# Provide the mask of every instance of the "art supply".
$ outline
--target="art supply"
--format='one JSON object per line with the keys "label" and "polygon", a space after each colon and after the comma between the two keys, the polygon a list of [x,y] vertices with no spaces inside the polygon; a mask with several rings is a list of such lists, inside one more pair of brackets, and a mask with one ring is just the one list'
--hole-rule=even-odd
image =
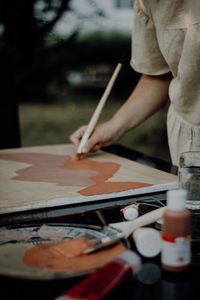
{"label": "art supply", "polygon": [[[40,280],[50,280],[55,279],[70,278],[89,274],[116,258],[120,254],[127,250],[125,241],[117,243],[111,247],[105,248],[101,251],[99,251],[89,254],[84,254],[84,250],[96,241],[112,238],[117,231],[109,227],[103,227],[91,225],[71,224],[62,224],[24,224],[0,227],[0,275],[5,275],[11,277]],[[83,236],[87,239],[83,240]]]}
{"label": "art supply", "polygon": [[[118,241],[122,241],[126,244],[126,240],[135,229],[152,223],[161,218],[165,208],[164,207],[145,214],[133,221],[122,222],[109,224],[109,226],[87,226],[79,224],[68,224],[33,226],[21,226],[16,228],[9,226],[1,228],[0,233],[0,274],[4,274],[15,275],[28,278],[38,278],[46,279],[58,277],[62,278],[84,274],[100,266],[104,262],[125,249],[122,244],[118,245]],[[74,255],[75,251],[81,251],[81,255],[79,255],[80,262],[75,258],[71,257],[69,261],[65,256],[63,249],[70,249],[74,249],[70,253]],[[33,271],[24,269],[24,262],[28,265],[34,268]],[[106,246],[117,244],[109,250],[104,250]],[[49,263],[48,257],[52,257],[52,254],[54,258],[53,263]],[[103,249],[104,251],[93,252],[98,249]],[[65,264],[62,262],[64,257]],[[35,267],[40,268],[36,271]],[[61,257],[56,255],[60,253]],[[44,274],[43,268],[46,270]],[[87,256],[88,252],[91,255]]]}
{"label": "art supply", "polygon": [[94,211],[96,212],[96,214],[98,217],[100,221],[103,226],[107,226],[108,225],[104,217],[102,212],[98,210]]}
{"label": "art supply", "polygon": [[139,204],[132,204],[130,205],[125,207],[120,210],[122,213],[125,219],[125,220],[129,221],[133,220],[137,218],[139,214],[138,212],[138,208]]}
{"label": "art supply", "polygon": [[124,58],[124,55],[123,55],[120,61],[117,65],[110,79],[102,96],[95,110],[84,134],[82,138],[78,147],[77,153],[77,157],[80,157],[80,154],[82,154],[82,149],[83,147],[86,143],[94,129],[95,126],[100,116],[102,110],[107,100],[115,81],[120,71],[122,66],[122,62]]}
{"label": "art supply", "polygon": [[[102,239],[97,240],[99,241],[94,241],[93,245],[85,250],[85,253],[89,253],[106,246],[116,242],[117,241],[123,238],[128,238],[133,232],[135,230],[140,227],[154,223],[156,221],[161,218],[165,210],[165,207],[161,207],[145,214],[132,221],[121,222],[115,223],[110,223],[108,228],[113,229],[113,235],[109,237]],[[86,239],[87,237],[82,236],[83,239]],[[103,227],[104,231],[107,227]]]}
{"label": "art supply", "polygon": [[[88,274],[110,261],[118,255],[126,250],[127,243],[126,238],[137,228],[152,223],[161,218],[165,208],[162,208],[149,212],[133,221],[114,223],[102,227],[77,224],[66,224],[18,225],[8,226],[0,228],[0,274],[10,276],[29,279],[45,280],[59,278],[69,278]],[[101,248],[102,251],[93,251]]]}
{"label": "art supply", "polygon": [[179,184],[180,188],[187,190],[186,208],[190,209],[191,213],[191,236],[192,258],[192,264],[200,264],[200,151],[191,151],[189,152],[185,152],[180,155],[179,172]]}
{"label": "art supply", "polygon": [[160,219],[156,221],[155,224],[155,228],[160,231],[162,230],[163,223],[163,219]]}
{"label": "art supply", "polygon": [[187,194],[185,190],[179,189],[181,190],[167,191],[167,208],[163,216],[163,223],[162,236],[163,244],[161,254],[161,261],[163,269],[168,271],[175,272],[179,272],[187,270],[189,268],[191,260],[190,241],[190,218],[191,214],[189,210],[185,208],[186,194]]}
{"label": "art supply", "polygon": [[162,241],[161,237],[160,232],[155,229],[151,228],[139,228],[135,230],[133,234],[133,239],[135,243],[136,248],[141,255],[148,258],[157,256],[160,252],[162,247]]}
{"label": "art supply", "polygon": [[116,259],[110,262],[88,277],[79,283],[74,287],[61,295],[54,300],[98,300],[102,299],[117,287],[121,283],[127,278],[129,278],[135,274],[140,270],[141,266],[141,259],[137,254],[132,251],[127,250],[123,253],[119,255]]}
{"label": "art supply", "polygon": [[190,152],[185,152],[180,155],[179,170],[178,168],[179,178],[179,184],[181,189],[183,189],[187,190],[186,208],[193,210],[200,210],[200,152],[196,151],[192,151]]}
{"label": "art supply", "polygon": [[76,207],[81,206],[86,203],[88,207],[97,201],[104,202],[104,208],[107,204],[106,200],[112,200],[115,204],[115,199],[150,193],[157,193],[178,187],[178,177],[174,175],[147,166],[101,150],[93,156],[73,163],[71,158],[75,156],[75,149],[73,144],[64,144],[58,145],[27,147],[12,149],[0,150],[0,189],[1,193],[0,202],[0,214],[56,207],[76,205]]}

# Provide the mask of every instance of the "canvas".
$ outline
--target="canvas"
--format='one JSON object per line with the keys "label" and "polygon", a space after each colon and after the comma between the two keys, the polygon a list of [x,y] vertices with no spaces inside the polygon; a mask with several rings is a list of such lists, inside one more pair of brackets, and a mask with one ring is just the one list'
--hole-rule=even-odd
{"label": "canvas", "polygon": [[162,191],[179,187],[177,176],[158,170],[124,158],[102,151],[86,156],[88,157],[78,161],[71,160],[77,152],[72,144],[65,144],[63,145],[56,145],[40,146],[2,150],[0,152],[0,214],[5,213],[30,210],[40,208],[52,207],[94,201],[99,201],[112,198],[149,193],[158,191]]}

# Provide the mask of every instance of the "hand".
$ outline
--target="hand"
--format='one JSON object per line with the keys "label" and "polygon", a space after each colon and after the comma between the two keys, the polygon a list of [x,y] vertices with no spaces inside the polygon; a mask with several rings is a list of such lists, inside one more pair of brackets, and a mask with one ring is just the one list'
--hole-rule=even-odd
{"label": "hand", "polygon": [[[82,149],[82,153],[85,154],[89,152],[95,152],[99,150],[100,148],[108,146],[114,143],[120,136],[121,135],[117,132],[117,128],[112,124],[112,120],[107,122],[103,123],[96,126],[93,132],[87,142]],[[82,126],[70,136],[70,140],[75,146],[77,149],[81,139],[85,132],[87,128],[87,126]]]}
{"label": "hand", "polygon": [[[171,73],[156,76],[146,75],[142,75],[142,76],[137,85],[127,100],[122,106],[109,121],[101,124],[97,125],[86,144],[82,149],[82,153],[86,154],[89,152],[94,152],[98,150],[102,147],[108,146],[112,144],[122,136],[123,134],[136,127],[149,117],[161,107],[168,101],[168,93],[169,85],[172,79]],[[70,136],[70,140],[75,146],[77,149],[82,137],[86,130],[87,126],[83,126]]]}

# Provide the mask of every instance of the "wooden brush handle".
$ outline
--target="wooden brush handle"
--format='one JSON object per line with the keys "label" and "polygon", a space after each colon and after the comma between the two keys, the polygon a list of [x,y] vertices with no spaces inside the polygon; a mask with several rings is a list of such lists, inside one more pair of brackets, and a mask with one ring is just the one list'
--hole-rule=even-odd
{"label": "wooden brush handle", "polygon": [[104,106],[112,88],[115,81],[119,73],[122,66],[122,63],[118,63],[112,75],[100,100],[95,110],[84,134],[79,145],[78,150],[77,152],[80,153],[82,152],[82,148],[85,144],[89,138],[94,129],[95,126],[100,116],[102,110]]}
{"label": "wooden brush handle", "polygon": [[86,131],[89,136],[90,136],[97,122],[103,108],[109,95],[115,81],[122,66],[122,64],[120,63],[118,63],[112,75],[100,100],[92,117],[89,123]]}
{"label": "wooden brush handle", "polygon": [[140,227],[153,223],[159,219],[161,219],[165,210],[166,207],[162,207],[158,209],[156,209],[143,215],[132,221],[129,221],[114,223],[109,224],[109,227],[110,226],[117,229],[122,231],[123,233],[124,231],[124,236],[127,238],[134,230]]}

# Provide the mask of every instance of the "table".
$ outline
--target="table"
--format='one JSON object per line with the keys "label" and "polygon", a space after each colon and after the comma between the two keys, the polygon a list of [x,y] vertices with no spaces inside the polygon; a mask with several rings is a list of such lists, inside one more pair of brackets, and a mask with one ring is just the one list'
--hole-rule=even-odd
{"label": "table", "polygon": [[[142,258],[143,263],[142,268],[138,275],[123,283],[109,295],[105,299],[133,299],[137,300],[148,299],[160,300],[161,299],[177,300],[192,299],[200,299],[200,265],[192,264],[189,271],[181,274],[175,274],[163,271],[160,265],[160,255],[152,259]],[[26,223],[43,222],[77,222],[87,224],[102,225],[102,222],[112,223],[124,220],[119,208],[134,202],[135,198],[129,199],[118,199],[115,203],[115,208],[109,202],[97,204],[69,207],[65,207],[31,212],[27,213],[10,214],[1,216],[0,224]],[[51,300],[76,284],[84,277],[51,281],[37,281],[8,278],[4,276],[0,276],[0,299],[38,299]],[[143,154],[120,145],[112,145],[104,150],[151,166],[175,174],[177,173],[177,169],[173,167],[168,163],[161,160],[150,157]],[[145,196],[144,201],[154,201],[155,197],[161,201],[165,202],[166,196],[164,192],[153,195]],[[140,213],[144,213],[149,210],[149,207],[144,205]],[[101,212],[104,221],[98,217],[97,210]],[[131,239],[130,242],[131,248],[136,251],[135,247]]]}

